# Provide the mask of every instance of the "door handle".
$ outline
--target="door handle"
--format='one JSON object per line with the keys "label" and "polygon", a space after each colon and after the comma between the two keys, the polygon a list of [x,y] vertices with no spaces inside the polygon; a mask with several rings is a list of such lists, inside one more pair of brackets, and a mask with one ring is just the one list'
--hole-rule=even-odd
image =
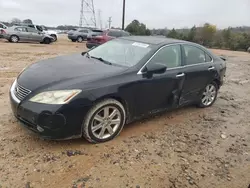
{"label": "door handle", "polygon": [[208,68],[209,71],[212,70],[216,69],[214,68],[216,67],[212,66]]}
{"label": "door handle", "polygon": [[185,76],[185,74],[183,73],[179,73],[181,74],[177,74],[176,77],[177,78]]}

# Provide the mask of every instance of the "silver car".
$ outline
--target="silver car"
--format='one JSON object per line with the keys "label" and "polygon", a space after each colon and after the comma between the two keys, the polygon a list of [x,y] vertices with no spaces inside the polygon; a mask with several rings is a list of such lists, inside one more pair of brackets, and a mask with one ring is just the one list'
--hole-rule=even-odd
{"label": "silver car", "polygon": [[9,28],[5,30],[4,37],[6,39],[10,42],[16,43],[20,41],[25,42],[38,42],[46,44],[49,44],[54,41],[54,38],[35,29],[30,27],[22,26],[12,26],[14,27],[9,27]]}

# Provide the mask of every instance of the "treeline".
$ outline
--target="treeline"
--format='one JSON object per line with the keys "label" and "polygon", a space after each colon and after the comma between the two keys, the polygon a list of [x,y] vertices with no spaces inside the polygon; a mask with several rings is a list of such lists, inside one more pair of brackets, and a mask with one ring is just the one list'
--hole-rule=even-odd
{"label": "treeline", "polygon": [[204,46],[211,48],[215,48],[235,50],[239,50],[246,51],[250,46],[250,27],[236,27],[234,28],[230,27],[226,29],[222,30],[216,28],[216,26],[208,23],[204,24],[202,27],[198,27],[194,26],[190,29],[186,28],[182,29],[176,29],[168,30],[167,28],[163,29],[157,29],[149,30],[145,24],[141,23],[137,20],[133,20],[126,28],[126,31],[130,32],[133,35],[159,35],[167,37],[172,38],[198,43]]}
{"label": "treeline", "polygon": [[232,28],[230,27],[226,29],[221,30],[217,29],[215,25],[210,24],[206,23],[203,27],[197,27],[195,26],[190,29],[181,29],[175,30],[177,29],[167,30],[168,29],[162,30],[153,30],[151,31],[153,35],[159,35],[157,34],[163,35],[170,38],[174,38],[194,42],[211,48],[215,48],[226,49],[235,50],[246,51],[250,46],[250,28],[248,27],[242,27]]}

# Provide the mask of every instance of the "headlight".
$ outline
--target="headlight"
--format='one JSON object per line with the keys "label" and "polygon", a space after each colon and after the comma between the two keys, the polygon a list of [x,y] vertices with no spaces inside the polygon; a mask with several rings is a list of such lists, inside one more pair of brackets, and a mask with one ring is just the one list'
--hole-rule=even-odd
{"label": "headlight", "polygon": [[40,93],[31,98],[29,101],[38,103],[49,104],[65,104],[67,103],[73,98],[81,92],[81,90],[60,90],[56,91],[49,91]]}

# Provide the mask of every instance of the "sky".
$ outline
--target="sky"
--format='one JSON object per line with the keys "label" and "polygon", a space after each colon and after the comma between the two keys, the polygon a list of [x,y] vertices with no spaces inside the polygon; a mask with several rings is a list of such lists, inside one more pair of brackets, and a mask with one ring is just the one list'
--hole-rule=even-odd
{"label": "sky", "polygon": [[[132,20],[136,19],[146,24],[148,28],[183,28],[190,27],[194,25],[199,26],[207,22],[214,24],[219,28],[225,28],[229,26],[250,26],[250,0],[126,0],[126,14],[125,25],[129,24]],[[13,18],[28,19],[32,19],[33,23],[50,26],[65,25],[79,25],[80,11],[80,0],[4,0],[0,0],[0,21],[9,21]],[[108,27],[108,18],[112,16],[112,26],[117,27],[121,27],[122,13],[122,0],[94,0],[95,9],[96,13],[97,25],[100,26],[99,17],[99,9],[103,27]],[[85,12],[86,17],[89,18],[91,14]]]}

